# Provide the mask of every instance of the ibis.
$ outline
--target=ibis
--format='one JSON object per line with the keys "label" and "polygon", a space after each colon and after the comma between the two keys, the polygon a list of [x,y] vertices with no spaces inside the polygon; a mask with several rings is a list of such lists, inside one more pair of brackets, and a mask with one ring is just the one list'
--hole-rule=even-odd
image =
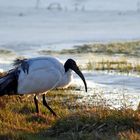
{"label": "ibis", "polygon": [[43,105],[48,108],[53,115],[56,116],[56,114],[49,106],[46,101],[45,97],[45,93],[56,88],[60,87],[65,88],[63,87],[68,87],[71,83],[73,76],[72,71],[74,71],[81,78],[83,82],[85,87],[85,91],[87,92],[87,86],[86,81],[82,73],[76,63],[73,59],[68,59],[64,64],[58,59],[54,57],[36,57],[38,58],[22,59],[18,59],[14,61],[14,68],[8,71],[6,75],[2,76],[0,79],[0,96],[7,95],[18,95],[33,94],[34,96],[34,101],[36,109],[36,112],[39,113],[38,102],[38,100],[37,95],[41,93],[42,93],[43,101]]}

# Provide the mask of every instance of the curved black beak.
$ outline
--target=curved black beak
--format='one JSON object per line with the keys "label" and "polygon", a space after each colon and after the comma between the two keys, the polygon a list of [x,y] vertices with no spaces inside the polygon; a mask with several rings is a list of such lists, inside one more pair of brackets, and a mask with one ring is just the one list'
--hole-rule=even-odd
{"label": "curved black beak", "polygon": [[85,79],[84,76],[80,70],[77,65],[75,65],[71,68],[76,74],[80,75],[79,76],[82,80],[85,86],[85,90],[87,93],[87,84]]}

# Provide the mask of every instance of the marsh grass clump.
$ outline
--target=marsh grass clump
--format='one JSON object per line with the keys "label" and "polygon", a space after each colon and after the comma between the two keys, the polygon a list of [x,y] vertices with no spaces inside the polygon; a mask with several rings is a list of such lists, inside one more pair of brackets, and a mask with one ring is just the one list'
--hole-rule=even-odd
{"label": "marsh grass clump", "polygon": [[98,62],[95,66],[95,70],[105,70],[109,71],[112,70],[120,72],[127,72],[125,73],[131,72],[134,68],[132,64],[124,60],[116,61],[111,61],[107,60],[107,61]]}
{"label": "marsh grass clump", "polygon": [[140,57],[140,41],[133,41],[131,42],[120,42],[104,43],[95,43],[91,44],[77,45],[72,48],[68,49],[63,49],[58,51],[52,50],[39,50],[38,53],[42,55],[69,55],[67,54],[73,55],[77,55],[81,54],[81,55],[85,54],[96,55],[94,54],[99,55],[110,55],[108,56],[116,55],[127,56],[136,57]]}
{"label": "marsh grass clump", "polygon": [[13,50],[2,48],[0,48],[0,56],[4,58],[9,57],[7,56],[12,56],[10,57],[15,56],[16,56],[16,52],[13,51]]}
{"label": "marsh grass clump", "polygon": [[[66,139],[73,139],[71,138],[77,139],[77,136],[79,139],[83,139],[87,137],[90,139],[90,140],[94,138],[103,140],[112,139],[119,139],[123,138],[120,136],[125,132],[131,133],[130,132],[132,131],[138,133],[139,131],[139,125],[138,121],[139,119],[135,116],[139,115],[135,112],[130,110],[112,110],[108,108],[93,108],[89,110],[85,110],[77,112],[71,115],[61,119],[55,123],[55,125],[50,128],[46,131],[46,135],[52,137],[62,138],[64,135]],[[126,134],[125,137],[127,139]],[[138,124],[137,126],[135,125]]]}
{"label": "marsh grass clump", "polygon": [[125,60],[117,59],[119,60],[104,60],[96,62],[92,62],[91,60],[83,67],[80,68],[88,70],[106,71],[110,72],[112,71],[124,73],[135,73],[139,74],[140,72],[140,64],[134,64],[131,62],[129,62]]}
{"label": "marsh grass clump", "polygon": [[47,94],[47,99],[48,103],[57,113],[59,117],[57,118],[53,117],[48,110],[44,108],[42,104],[39,104],[41,110],[41,114],[36,114],[34,105],[33,101],[33,97],[21,96],[6,96],[0,97],[0,104],[3,106],[0,106],[0,139],[13,140],[56,140],[56,139],[60,140],[65,138],[67,140],[87,139],[90,140],[94,139],[109,140],[107,139],[113,140],[124,139],[137,140],[140,136],[139,131],[140,133],[140,121],[139,110],[133,110],[129,108],[124,107],[119,109],[111,109],[107,106],[104,106],[104,103],[94,106],[89,106],[82,104],[76,101],[81,97],[76,94],[71,94],[71,90],[55,90],[57,91],[52,91]]}
{"label": "marsh grass clump", "polygon": [[95,68],[95,66],[93,62],[89,61],[86,65],[86,68],[84,69],[90,70],[94,70]]}
{"label": "marsh grass clump", "polygon": [[[140,56],[139,54],[140,50],[140,41],[133,41],[131,42],[120,42],[116,43],[100,44],[101,43],[95,44],[89,44],[88,47],[88,51],[90,46],[91,49],[89,50],[93,50],[91,51],[95,53],[110,54],[120,54],[134,56]],[[84,45],[81,47],[86,49],[87,45]]]}
{"label": "marsh grass clump", "polygon": [[10,50],[4,49],[0,49],[0,54],[11,54],[14,53]]}

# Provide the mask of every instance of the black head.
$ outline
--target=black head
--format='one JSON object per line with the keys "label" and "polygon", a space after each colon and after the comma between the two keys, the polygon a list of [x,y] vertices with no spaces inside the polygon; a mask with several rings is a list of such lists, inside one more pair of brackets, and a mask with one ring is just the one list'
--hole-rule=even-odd
{"label": "black head", "polygon": [[69,69],[73,70],[76,74],[78,74],[80,78],[81,78],[84,83],[85,87],[85,91],[87,92],[87,85],[84,77],[82,73],[76,63],[73,59],[69,59],[65,62],[64,66],[65,70],[66,73]]}

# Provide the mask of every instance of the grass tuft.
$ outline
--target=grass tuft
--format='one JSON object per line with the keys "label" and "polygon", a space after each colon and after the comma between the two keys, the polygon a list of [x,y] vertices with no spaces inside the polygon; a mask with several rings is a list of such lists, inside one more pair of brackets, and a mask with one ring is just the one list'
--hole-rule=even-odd
{"label": "grass tuft", "polygon": [[77,103],[78,96],[75,94],[71,94],[70,90],[56,90],[48,93],[47,98],[48,104],[57,112],[58,118],[52,116],[48,110],[40,102],[39,106],[40,110],[40,114],[35,114],[35,108],[33,102],[33,97],[28,98],[23,96],[22,98],[19,96],[4,96],[0,98],[0,104],[4,104],[0,109],[0,139],[11,140],[54,140],[59,140],[64,139],[69,140],[73,139],[74,140],[85,140],[83,139],[90,140],[95,139],[108,140],[108,139],[112,140],[116,140],[120,139],[121,140],[125,139],[136,140],[140,137],[140,119],[139,110],[134,110],[127,108],[123,107],[120,109],[111,109],[108,107],[100,104],[95,106],[90,106],[90,107]]}

